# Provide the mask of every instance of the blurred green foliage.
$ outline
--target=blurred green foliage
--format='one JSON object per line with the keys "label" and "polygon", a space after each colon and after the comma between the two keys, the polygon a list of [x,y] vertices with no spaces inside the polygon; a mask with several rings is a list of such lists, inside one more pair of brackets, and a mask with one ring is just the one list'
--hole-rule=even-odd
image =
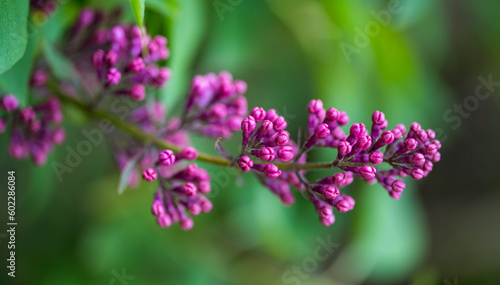
{"label": "blurred green foliage", "polygon": [[[430,249],[429,221],[422,206],[421,184],[409,182],[401,201],[394,201],[378,186],[356,183],[344,190],[356,199],[356,211],[336,215],[336,223],[330,228],[322,228],[310,203],[298,195],[296,205],[285,207],[250,175],[244,175],[222,168],[205,165],[213,176],[214,190],[209,196],[214,204],[213,212],[195,218],[195,228],[185,233],[177,226],[167,229],[159,229],[149,211],[155,185],[142,183],[140,188],[116,195],[119,176],[110,151],[105,144],[95,148],[72,173],[65,174],[63,181],[58,181],[51,167],[53,161],[65,161],[65,146],[75,146],[83,137],[81,130],[93,128],[69,107],[66,113],[67,142],[56,150],[45,167],[37,168],[26,162],[12,161],[7,154],[7,136],[0,136],[0,173],[15,168],[18,182],[18,278],[19,284],[228,284],[388,284],[392,283],[439,284],[454,271],[442,272],[446,265],[436,264]],[[325,104],[347,112],[353,122],[369,123],[372,111],[384,110],[390,125],[418,121],[426,128],[437,128],[448,145],[459,135],[443,119],[443,112],[459,100],[443,73],[461,52],[454,38],[461,37],[454,16],[475,23],[477,43],[466,43],[471,50],[484,52],[488,60],[467,75],[470,90],[475,90],[476,77],[498,67],[500,40],[497,1],[451,1],[285,0],[250,1],[246,0],[146,0],[144,24],[150,34],[162,34],[168,37],[171,56],[166,64],[174,71],[171,81],[156,95],[174,114],[188,88],[190,79],[195,74],[228,70],[237,78],[247,81],[249,105],[275,109],[287,118],[292,134],[304,127],[307,120],[305,106],[310,99],[321,98]],[[64,30],[82,7],[89,5],[106,8],[122,5],[124,21],[134,22],[132,7],[127,1],[65,1],[29,41],[26,54],[10,71],[0,76],[2,90],[28,95],[27,84],[35,52],[44,50],[50,63],[61,69],[68,64],[57,56],[56,47]],[[339,246],[305,278],[292,274],[300,283],[283,278],[285,273],[315,257],[315,249],[328,238]],[[196,137],[192,140],[205,152],[214,152],[212,141]],[[321,161],[336,154],[328,150],[312,152],[312,158]],[[239,137],[224,143],[230,150],[237,151]],[[438,188],[447,181],[438,179],[432,182]],[[1,276],[2,284],[13,282]],[[1,195],[0,203],[5,206],[5,195]],[[3,258],[5,247],[3,241],[0,245]],[[431,174],[439,177],[441,168]],[[125,271],[127,279],[118,278]]]}

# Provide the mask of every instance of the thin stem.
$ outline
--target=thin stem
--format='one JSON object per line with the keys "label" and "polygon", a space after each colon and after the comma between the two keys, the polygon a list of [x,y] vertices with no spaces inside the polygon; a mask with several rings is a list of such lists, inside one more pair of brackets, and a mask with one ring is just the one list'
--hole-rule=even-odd
{"label": "thin stem", "polygon": [[[100,110],[95,110],[90,106],[78,100],[63,95],[55,85],[49,84],[49,88],[65,103],[70,104],[78,108],[91,117],[107,120],[117,127],[134,137],[146,143],[150,143],[164,149],[169,149],[175,152],[181,151],[181,147],[158,138],[153,134],[145,133],[134,125],[127,123],[127,122]],[[337,168],[344,166],[363,166],[363,163],[341,162],[337,163],[329,162],[323,163],[306,163],[302,164],[292,163],[274,163],[280,170],[285,171],[310,170],[315,170]],[[234,165],[232,162],[222,157],[199,152],[197,160],[220,166],[230,167]],[[259,165],[263,163],[255,163]]]}

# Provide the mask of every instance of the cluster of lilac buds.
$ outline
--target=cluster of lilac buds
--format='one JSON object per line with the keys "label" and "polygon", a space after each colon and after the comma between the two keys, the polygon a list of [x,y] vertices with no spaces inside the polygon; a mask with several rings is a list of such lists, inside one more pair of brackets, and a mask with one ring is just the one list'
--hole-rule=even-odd
{"label": "cluster of lilac buds", "polygon": [[62,121],[63,117],[60,107],[60,103],[57,99],[52,98],[36,105],[27,107],[20,109],[18,101],[14,95],[9,94],[0,97],[0,133],[5,132],[10,120],[10,139],[9,152],[12,157],[16,159],[23,159],[30,156],[36,165],[44,165],[49,154],[54,146],[62,143],[65,138],[65,130],[59,125]]}
{"label": "cluster of lilac buds", "polygon": [[192,147],[187,147],[177,154],[170,150],[165,150],[160,152],[154,165],[143,171],[142,178],[149,182],[159,179],[159,186],[154,196],[152,208],[152,213],[157,219],[158,224],[162,227],[168,227],[174,223],[179,222],[181,227],[185,230],[191,229],[193,225],[193,220],[186,214],[188,213],[193,216],[198,216],[201,212],[208,213],[212,208],[212,203],[205,195],[211,192],[210,180],[211,178],[206,169],[198,168],[197,164],[188,164],[184,167],[181,162],[195,160],[199,153]]}
{"label": "cluster of lilac buds", "polygon": [[186,103],[184,116],[181,125],[184,126],[189,125],[190,130],[212,138],[229,138],[234,132],[239,130],[242,118],[248,114],[247,101],[243,94],[247,91],[247,86],[245,82],[240,80],[234,80],[230,73],[223,71],[218,75],[211,73],[204,75],[195,76],[192,81],[192,85]]}

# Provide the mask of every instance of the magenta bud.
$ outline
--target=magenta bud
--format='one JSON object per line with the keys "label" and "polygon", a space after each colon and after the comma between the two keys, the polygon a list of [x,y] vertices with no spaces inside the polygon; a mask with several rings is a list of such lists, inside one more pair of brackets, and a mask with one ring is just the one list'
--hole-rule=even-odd
{"label": "magenta bud", "polygon": [[374,124],[381,125],[383,124],[385,120],[385,116],[384,113],[377,110],[377,111],[374,112],[372,116],[372,121]]}
{"label": "magenta bud", "polygon": [[116,85],[120,82],[121,78],[121,74],[116,68],[112,67],[113,68],[110,68],[106,76],[106,81],[108,85]]}
{"label": "magenta bud", "polygon": [[345,184],[346,182],[346,177],[344,173],[335,173],[333,176],[333,181],[336,185],[341,186]]}
{"label": "magenta bud", "polygon": [[326,113],[326,120],[331,121],[336,121],[339,117],[339,111],[334,108],[329,108]]}
{"label": "magenta bud", "polygon": [[202,181],[198,182],[198,191],[203,194],[207,194],[211,192],[211,185],[209,181]]}
{"label": "magenta bud", "polygon": [[404,190],[406,186],[404,182],[401,180],[396,180],[392,183],[392,187],[393,191],[398,192],[403,192],[403,190]]}
{"label": "magenta bud", "polygon": [[104,63],[105,52],[103,50],[99,50],[95,52],[94,52],[92,56],[92,63],[94,66],[94,67],[98,69],[102,67]]}
{"label": "magenta bud", "polygon": [[282,131],[276,136],[275,143],[276,141],[276,145],[281,146],[286,145],[289,141],[290,134],[286,131]]}
{"label": "magenta bud", "polygon": [[130,93],[130,97],[135,101],[142,101],[145,97],[145,89],[144,85],[139,84],[132,86],[132,87],[129,92]]}
{"label": "magenta bud", "polygon": [[42,70],[38,70],[34,72],[30,80],[30,84],[33,86],[37,86],[37,87],[45,85],[47,81],[47,77],[48,77],[46,72]]}
{"label": "magenta bud", "polygon": [[245,172],[246,172],[250,171],[254,164],[252,160],[247,156],[243,156],[238,160],[238,164],[241,169]]}
{"label": "magenta bud", "polygon": [[256,121],[254,117],[251,116],[247,116],[241,123],[241,127],[242,131],[246,133],[250,133],[254,131],[256,127]]}
{"label": "magenta bud", "polygon": [[197,187],[192,183],[191,182],[187,182],[187,183],[183,185],[181,189],[183,194],[184,194],[189,197],[191,197],[195,195],[197,191]]}
{"label": "magenta bud", "polygon": [[162,202],[160,201],[155,201],[152,205],[151,210],[152,214],[157,217],[158,217],[163,214],[165,214],[165,208]]}
{"label": "magenta bud", "polygon": [[286,206],[288,206],[292,205],[295,201],[295,197],[289,192],[286,192],[279,195],[280,197],[281,202]]}
{"label": "magenta bud", "polygon": [[406,148],[411,151],[416,149],[418,147],[418,143],[415,139],[411,138],[410,138],[406,140],[405,143]]}
{"label": "magenta bud", "polygon": [[435,146],[437,145],[433,143],[426,145],[426,150],[425,150],[428,155],[434,155],[438,150],[437,146]]}
{"label": "magenta bud", "polygon": [[377,165],[377,164],[381,164],[383,161],[383,153],[379,151],[375,151],[370,154],[369,159],[371,163]]}
{"label": "magenta bud", "polygon": [[395,141],[396,140],[400,139],[403,135],[402,131],[398,128],[396,128],[392,130],[391,131],[393,135]]}
{"label": "magenta bud", "polygon": [[167,214],[163,214],[159,216],[158,215],[157,222],[159,225],[159,226],[163,228],[170,227],[172,223],[172,221],[171,217]]}
{"label": "magenta bud", "polygon": [[339,193],[339,191],[336,187],[329,185],[325,187],[324,190],[323,194],[326,199],[333,199],[337,197]]}
{"label": "magenta bud", "polygon": [[432,142],[435,146],[436,144],[436,146],[438,150],[441,149],[442,146],[439,140],[435,140]]}
{"label": "magenta bud", "polygon": [[381,135],[381,143],[382,141],[384,145],[391,144],[394,140],[395,139],[394,134],[390,131],[384,131]]}
{"label": "magenta bud", "polygon": [[285,130],[287,126],[287,123],[284,117],[280,116],[276,118],[273,123],[274,129],[279,132]]}
{"label": "magenta bud", "polygon": [[181,157],[187,160],[195,160],[198,156],[198,152],[194,147],[188,146],[183,149],[180,154]]}
{"label": "magenta bud", "polygon": [[275,109],[269,109],[266,113],[266,119],[272,122],[278,117],[277,113]]}
{"label": "magenta bud", "polygon": [[369,149],[372,143],[371,137],[369,136],[362,136],[360,137],[359,137],[356,143],[362,150],[366,150]]}
{"label": "magenta bud", "polygon": [[414,155],[413,153],[411,160],[412,158],[412,163],[417,166],[420,166],[424,164],[425,162],[425,158],[423,154],[419,153],[415,153]]}
{"label": "magenta bud", "polygon": [[194,223],[192,219],[188,217],[186,217],[180,221],[180,225],[182,229],[186,231],[191,229],[194,225]]}
{"label": "magenta bud", "polygon": [[169,166],[175,163],[176,158],[173,151],[171,150],[163,150],[159,155],[158,160],[158,164],[164,166]]}
{"label": "magenta bud", "polygon": [[340,141],[340,142],[337,149],[338,149],[338,154],[339,158],[341,158],[347,154],[351,152],[352,148],[352,146],[348,143],[350,142],[344,141]]}
{"label": "magenta bud", "polygon": [[207,213],[211,211],[213,207],[213,205],[210,200],[206,199],[202,199],[200,203],[201,209],[204,213]]}
{"label": "magenta bud", "polygon": [[350,129],[350,136],[354,138],[356,138],[361,135],[362,128],[360,124],[356,123],[352,125]]}
{"label": "magenta bud", "polygon": [[270,178],[274,179],[280,176],[281,174],[281,170],[279,170],[277,166],[271,163],[270,163],[266,165],[264,169],[264,173]]}
{"label": "magenta bud", "polygon": [[142,178],[146,181],[151,182],[157,179],[158,175],[156,171],[152,168],[147,168],[149,169],[144,170],[142,174]]}
{"label": "magenta bud", "polygon": [[333,213],[332,209],[328,206],[324,206],[318,211],[322,219],[323,218],[328,218],[333,215]]}
{"label": "magenta bud", "polygon": [[191,215],[196,216],[200,214],[202,210],[200,205],[196,203],[192,203],[194,204],[189,205],[188,210]]}
{"label": "magenta bud", "polygon": [[353,209],[354,205],[354,201],[351,197],[347,196],[343,196],[343,197],[344,198],[337,202],[335,206],[338,211],[342,213]]}
{"label": "magenta bud", "polygon": [[266,115],[266,113],[264,109],[260,107],[256,107],[252,110],[251,115],[251,116],[255,118],[256,122],[259,122],[265,119]]}
{"label": "magenta bud", "polygon": [[337,122],[338,122],[340,126],[344,126],[345,125],[349,122],[349,118],[347,114],[345,114],[347,113],[343,111],[339,113],[339,118],[338,116]]}
{"label": "magenta bud", "polygon": [[411,174],[410,174],[413,179],[418,180],[422,179],[424,176],[424,171],[422,169],[418,168],[414,168],[413,170],[412,168]]}
{"label": "magenta bud", "polygon": [[116,63],[118,59],[118,55],[117,54],[114,50],[110,50],[105,54],[105,58],[104,59],[106,63],[107,66],[114,66]]}
{"label": "magenta bud", "polygon": [[247,89],[247,83],[245,81],[237,80],[235,81],[234,82],[234,88],[236,93],[241,95],[245,93],[246,93]]}
{"label": "magenta bud", "polygon": [[435,162],[439,162],[441,158],[441,154],[438,152],[436,152],[433,157],[432,160]]}
{"label": "magenta bud", "polygon": [[258,151],[258,155],[261,160],[266,161],[272,161],[275,157],[274,150],[270,147],[264,147]]}
{"label": "magenta bud", "polygon": [[281,160],[286,162],[287,161],[291,160],[295,156],[293,148],[290,146],[284,146],[278,150],[278,158]]}
{"label": "magenta bud", "polygon": [[325,139],[326,138],[330,135],[330,131],[327,124],[325,123],[323,123],[319,125],[315,128],[314,134],[317,138],[321,139]]}
{"label": "magenta bud", "polygon": [[7,112],[11,112],[17,109],[19,105],[19,103],[17,97],[11,94],[7,94],[2,98],[0,106],[1,105],[3,105]]}
{"label": "magenta bud", "polygon": [[227,106],[221,103],[216,103],[212,105],[210,111],[211,116],[215,117],[216,118],[223,118],[227,116]]}
{"label": "magenta bud", "polygon": [[31,106],[29,106],[21,110],[19,115],[22,122],[29,122],[35,119],[36,114]]}
{"label": "magenta bud", "polygon": [[421,129],[422,130],[417,131],[416,136],[417,134],[417,138],[418,138],[422,141],[426,141],[428,138],[427,132],[425,130]]}
{"label": "magenta bud", "polygon": [[406,133],[406,127],[402,124],[398,124],[394,127],[400,130],[403,135]]}
{"label": "magenta bud", "polygon": [[436,136],[435,132],[431,129],[428,129],[427,131],[427,135],[430,140],[434,140]]}
{"label": "magenta bud", "polygon": [[132,59],[126,69],[126,71],[130,72],[135,73],[139,72],[145,69],[145,64],[142,58],[140,57]]}
{"label": "magenta bud", "polygon": [[273,124],[269,119],[268,121],[267,119],[262,122],[260,127],[263,133],[267,133],[271,131],[272,129],[273,131]]}
{"label": "magenta bud", "polygon": [[424,170],[428,172],[432,171],[433,167],[433,163],[430,161],[425,161],[423,168]]}
{"label": "magenta bud", "polygon": [[7,118],[0,118],[0,134],[4,132],[7,126]]}
{"label": "magenta bud", "polygon": [[421,131],[421,127],[420,124],[419,124],[415,122],[413,122],[410,126],[410,130],[415,132],[415,133],[419,131],[420,129]]}
{"label": "magenta bud", "polygon": [[360,170],[359,173],[361,176],[363,178],[367,180],[373,179],[375,177],[376,169],[372,166],[368,165],[364,165]]}
{"label": "magenta bud", "polygon": [[316,114],[320,112],[323,108],[323,102],[319,99],[317,100],[311,100],[308,106],[308,112],[312,114]]}
{"label": "magenta bud", "polygon": [[327,227],[333,224],[334,224],[335,220],[335,216],[333,214],[327,218],[324,218],[320,216],[320,218],[319,219],[322,224]]}

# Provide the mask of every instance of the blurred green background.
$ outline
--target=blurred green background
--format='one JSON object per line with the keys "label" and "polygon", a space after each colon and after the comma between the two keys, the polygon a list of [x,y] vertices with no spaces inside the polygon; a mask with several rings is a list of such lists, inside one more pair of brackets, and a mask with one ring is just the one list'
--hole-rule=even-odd
{"label": "blurred green background", "polygon": [[[252,1],[248,0],[146,0],[145,24],[150,34],[162,34],[168,37],[171,56],[167,63],[174,73],[169,85],[157,95],[172,111],[182,98],[193,75],[228,70],[237,78],[247,81],[249,106],[276,108],[288,121],[292,135],[307,123],[306,104],[310,99],[321,98],[325,104],[347,112],[353,122],[369,123],[373,110],[384,111],[391,127],[398,123],[420,122],[424,128],[434,128],[443,144],[442,158],[429,177],[417,183],[410,182],[400,201],[392,200],[381,187],[357,182],[344,190],[356,199],[355,211],[336,215],[336,223],[327,229],[321,225],[310,202],[297,195],[296,205],[285,207],[250,175],[240,175],[222,168],[205,165],[214,178],[213,211],[195,218],[195,227],[188,233],[178,227],[159,229],[150,213],[154,185],[146,183],[119,196],[116,191],[119,175],[107,144],[100,145],[71,173],[65,174],[62,183],[56,177],[50,163],[65,160],[65,146],[75,147],[84,137],[80,131],[94,127],[75,119],[74,110],[66,109],[68,138],[64,146],[56,148],[45,167],[35,167],[28,161],[14,161],[7,155],[8,137],[0,136],[0,172],[5,180],[7,170],[15,169],[17,181],[17,276],[14,281],[5,275],[6,238],[0,234],[2,284],[304,284],[500,284],[500,226],[499,219],[500,151],[497,143],[500,139],[498,84],[485,85],[480,77],[500,83],[500,1],[471,1],[291,0]],[[129,1],[61,1],[58,10],[45,21],[29,44],[44,38],[57,43],[59,36],[83,6],[105,7],[123,6],[125,21],[134,22]],[[196,146],[213,153],[211,141],[195,137]],[[316,151],[311,158],[320,161],[335,154],[329,151]],[[486,99],[473,101],[479,85],[483,94],[489,91],[492,95]],[[5,183],[1,183],[0,208],[6,205]],[[233,152],[239,147],[236,139],[225,143]],[[457,104],[469,106],[462,114],[455,110]],[[15,75],[31,72],[18,66]],[[1,210],[1,221],[6,221],[6,210]],[[318,177],[326,173],[310,173]],[[300,267],[303,273],[293,272]]]}

